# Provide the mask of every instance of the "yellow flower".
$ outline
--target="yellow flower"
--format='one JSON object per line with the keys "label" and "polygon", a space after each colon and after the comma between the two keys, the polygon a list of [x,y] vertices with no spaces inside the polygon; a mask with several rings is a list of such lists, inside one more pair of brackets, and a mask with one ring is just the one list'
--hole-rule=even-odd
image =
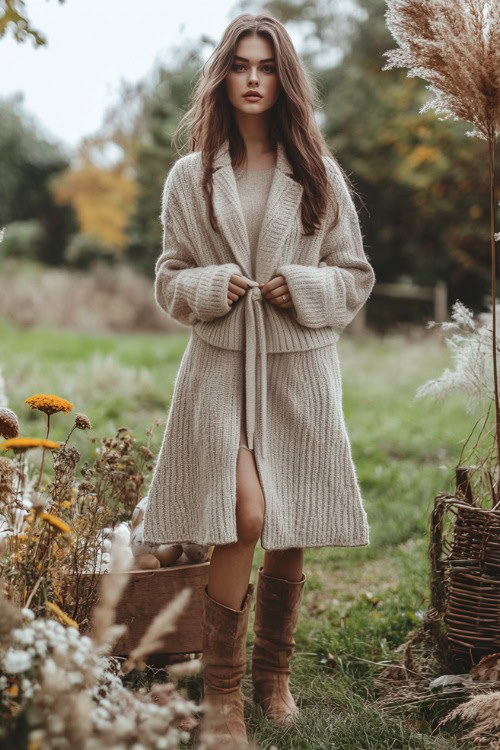
{"label": "yellow flower", "polygon": [[53,394],[35,394],[25,400],[25,403],[29,405],[32,409],[37,409],[49,415],[58,412],[62,412],[66,413],[71,411],[73,407],[72,403],[65,399]]}
{"label": "yellow flower", "polygon": [[13,449],[15,451],[19,451],[21,452],[26,451],[32,448],[43,447],[51,449],[59,449],[61,445],[60,443],[43,438],[24,438],[19,437],[15,438],[9,439],[0,444],[0,449],[5,450]]}
{"label": "yellow flower", "polygon": [[48,609],[55,613],[58,618],[65,624],[75,628],[78,630],[79,629],[79,625],[67,615],[54,603],[46,601],[45,605]]}
{"label": "yellow flower", "polygon": [[66,509],[71,507],[71,502],[67,500],[66,500],[62,502],[61,506]]}
{"label": "yellow flower", "polygon": [[19,689],[18,685],[15,683],[10,685],[7,689],[7,693],[12,697],[17,697],[19,693]]}
{"label": "yellow flower", "polygon": [[64,521],[53,514],[43,512],[40,515],[40,519],[47,521],[51,525],[56,528],[63,533],[67,533],[71,531],[71,527]]}

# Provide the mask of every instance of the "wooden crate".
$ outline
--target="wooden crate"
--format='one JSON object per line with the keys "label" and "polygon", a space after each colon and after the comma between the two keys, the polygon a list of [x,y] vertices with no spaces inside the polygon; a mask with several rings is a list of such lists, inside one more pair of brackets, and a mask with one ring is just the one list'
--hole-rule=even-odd
{"label": "wooden crate", "polygon": [[145,661],[156,666],[160,666],[176,660],[175,655],[201,652],[201,621],[203,592],[208,580],[210,561],[197,563],[167,567],[154,570],[135,570],[127,572],[130,577],[116,610],[116,623],[124,623],[128,626],[127,630],[114,646],[113,656],[127,656],[138,643],[152,619],[161,611],[167,602],[173,599],[184,587],[192,588],[192,594],[183,611],[177,620],[177,630],[166,636],[158,653],[152,655]]}

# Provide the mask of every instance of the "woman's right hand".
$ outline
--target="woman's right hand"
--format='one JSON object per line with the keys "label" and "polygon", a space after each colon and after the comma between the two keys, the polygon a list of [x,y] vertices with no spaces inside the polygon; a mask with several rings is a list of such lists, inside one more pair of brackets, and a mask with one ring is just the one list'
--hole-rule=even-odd
{"label": "woman's right hand", "polygon": [[236,301],[243,296],[249,287],[249,285],[247,277],[241,276],[234,273],[230,278],[228,286],[228,303],[232,305],[234,301]]}

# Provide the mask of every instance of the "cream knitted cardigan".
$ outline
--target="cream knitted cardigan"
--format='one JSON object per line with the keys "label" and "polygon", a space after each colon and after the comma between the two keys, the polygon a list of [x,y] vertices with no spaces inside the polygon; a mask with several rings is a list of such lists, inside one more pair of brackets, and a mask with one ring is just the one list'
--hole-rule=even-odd
{"label": "cream knitted cardigan", "polygon": [[[250,247],[227,142],[220,148],[214,163],[213,200],[220,233],[212,231],[201,186],[202,172],[200,153],[195,151],[177,160],[167,177],[162,198],[163,250],[156,264],[155,296],[159,305],[171,316],[193,328],[177,374],[165,432],[151,484],[144,522],[144,542],[225,544],[237,541],[236,500],[236,468],[240,430],[242,389],[245,382],[247,437],[250,448],[255,436],[255,459],[265,498],[264,520],[261,541],[264,549],[319,546],[361,546],[369,543],[369,530],[342,411],[342,383],[336,343],[342,331],[366,301],[376,278],[365,254],[357,214],[341,174],[330,157],[323,157],[329,180],[339,203],[340,221],[333,229],[331,209],[313,237],[302,237],[299,210],[303,187],[293,180],[283,146],[278,144],[277,160],[255,257],[255,279],[251,277]],[[257,284],[280,274],[285,276],[295,308],[279,309],[263,297]],[[232,273],[249,277],[251,289],[232,307],[227,301],[228,281]]]}
{"label": "cream knitted cardigan", "polygon": [[[323,157],[329,181],[339,203],[340,219],[334,229],[331,205],[319,230],[311,237],[302,236],[299,207],[304,188],[292,178],[292,170],[281,141],[277,145],[277,160],[255,258],[256,279],[251,279],[251,253],[227,141],[220,148],[213,165],[213,203],[221,234],[215,233],[210,225],[202,191],[201,152],[193,152],[177,160],[166,179],[163,192],[161,217],[164,229],[163,251],[156,263],[155,299],[172,318],[191,326],[196,334],[212,345],[232,350],[245,350],[246,409],[248,445],[252,449],[257,409],[261,410],[263,422],[262,455],[266,458],[267,353],[299,351],[321,347],[338,340],[341,332],[366,302],[375,283],[375,274],[365,254],[357,213],[342,176],[332,158]],[[280,309],[262,297],[258,284],[281,274],[287,282],[294,308]],[[243,304],[229,305],[227,291],[231,274],[244,275],[251,280]],[[261,403],[256,402],[257,352],[262,352],[260,364]],[[264,320],[262,305],[267,308]]]}

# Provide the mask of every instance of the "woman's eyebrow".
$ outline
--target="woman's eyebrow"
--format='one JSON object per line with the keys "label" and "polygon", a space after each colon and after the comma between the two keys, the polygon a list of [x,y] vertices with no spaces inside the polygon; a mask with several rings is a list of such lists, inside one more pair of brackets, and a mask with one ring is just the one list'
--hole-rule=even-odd
{"label": "woman's eyebrow", "polygon": [[[259,62],[263,63],[264,62],[274,62],[276,58],[272,57],[270,58],[268,58],[260,60]],[[250,61],[246,58],[236,55],[235,58],[246,62],[248,62]]]}

